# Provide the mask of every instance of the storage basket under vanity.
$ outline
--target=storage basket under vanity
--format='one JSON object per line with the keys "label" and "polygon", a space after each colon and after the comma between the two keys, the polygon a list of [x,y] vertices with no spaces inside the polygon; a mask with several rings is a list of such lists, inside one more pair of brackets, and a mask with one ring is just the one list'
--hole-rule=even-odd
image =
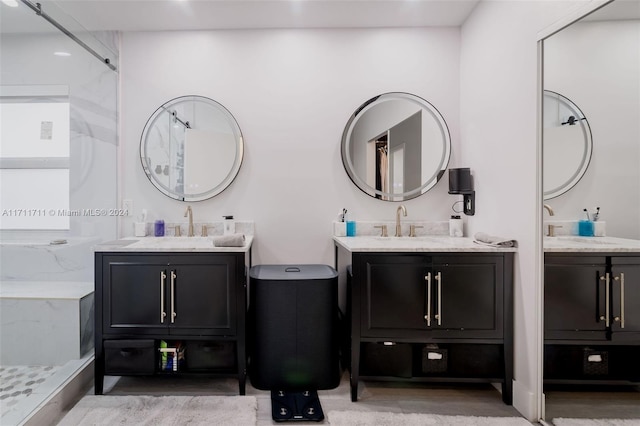
{"label": "storage basket under vanity", "polygon": [[590,348],[584,348],[583,353],[583,374],[591,376],[601,376],[608,375],[609,371],[609,355],[608,351],[598,350],[594,350]]}
{"label": "storage basket under vanity", "polygon": [[427,345],[422,348],[422,372],[427,374],[432,373],[445,373],[448,369],[448,349],[444,348],[440,348],[436,345]]}

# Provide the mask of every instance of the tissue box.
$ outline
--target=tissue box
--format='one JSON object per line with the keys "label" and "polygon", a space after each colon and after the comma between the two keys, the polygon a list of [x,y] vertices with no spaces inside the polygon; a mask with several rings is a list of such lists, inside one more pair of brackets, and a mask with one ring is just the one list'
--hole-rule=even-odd
{"label": "tissue box", "polygon": [[606,236],[606,222],[604,221],[594,221],[593,224],[593,233],[595,237],[602,237]]}
{"label": "tissue box", "polygon": [[145,237],[146,235],[146,223],[142,222],[135,222],[134,225],[134,236],[139,237]]}

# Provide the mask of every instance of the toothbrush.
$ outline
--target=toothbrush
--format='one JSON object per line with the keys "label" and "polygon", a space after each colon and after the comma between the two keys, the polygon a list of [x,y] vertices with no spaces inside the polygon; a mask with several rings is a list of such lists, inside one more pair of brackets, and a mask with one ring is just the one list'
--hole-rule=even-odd
{"label": "toothbrush", "polygon": [[597,207],[596,209],[596,213],[594,215],[593,221],[597,221],[599,216],[600,207]]}
{"label": "toothbrush", "polygon": [[583,210],[585,213],[587,217],[588,222],[589,221],[591,220],[587,209],[585,207]]}

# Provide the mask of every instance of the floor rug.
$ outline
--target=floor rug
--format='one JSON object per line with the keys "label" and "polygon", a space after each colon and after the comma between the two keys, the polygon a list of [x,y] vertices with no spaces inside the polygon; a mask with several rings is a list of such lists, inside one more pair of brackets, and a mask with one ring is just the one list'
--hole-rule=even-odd
{"label": "floor rug", "polygon": [[429,425],[446,426],[531,426],[530,422],[523,418],[517,417],[488,417],[454,416],[408,413],[377,412],[369,411],[330,411],[327,416],[330,425],[335,426],[393,426],[397,425],[402,426],[425,426]]}
{"label": "floor rug", "polygon": [[592,419],[570,418],[553,418],[552,422],[554,426],[640,426],[640,419]]}
{"label": "floor rug", "polygon": [[184,425],[207,425],[242,426],[255,425],[257,421],[257,399],[253,396],[111,396],[107,395],[101,396],[88,395],[84,397],[66,414],[58,425],[69,426],[102,425],[146,425],[161,426]]}

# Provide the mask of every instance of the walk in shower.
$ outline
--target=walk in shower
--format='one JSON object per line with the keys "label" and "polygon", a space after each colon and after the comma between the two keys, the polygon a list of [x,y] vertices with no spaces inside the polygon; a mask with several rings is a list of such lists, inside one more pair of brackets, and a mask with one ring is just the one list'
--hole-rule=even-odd
{"label": "walk in shower", "polygon": [[58,391],[89,366],[93,356],[93,247],[98,243],[116,238],[117,216],[125,213],[117,208],[117,34],[109,32],[96,34],[85,31],[54,2],[43,1],[38,4],[26,0],[0,3],[0,343],[0,424],[20,424],[33,418]]}

